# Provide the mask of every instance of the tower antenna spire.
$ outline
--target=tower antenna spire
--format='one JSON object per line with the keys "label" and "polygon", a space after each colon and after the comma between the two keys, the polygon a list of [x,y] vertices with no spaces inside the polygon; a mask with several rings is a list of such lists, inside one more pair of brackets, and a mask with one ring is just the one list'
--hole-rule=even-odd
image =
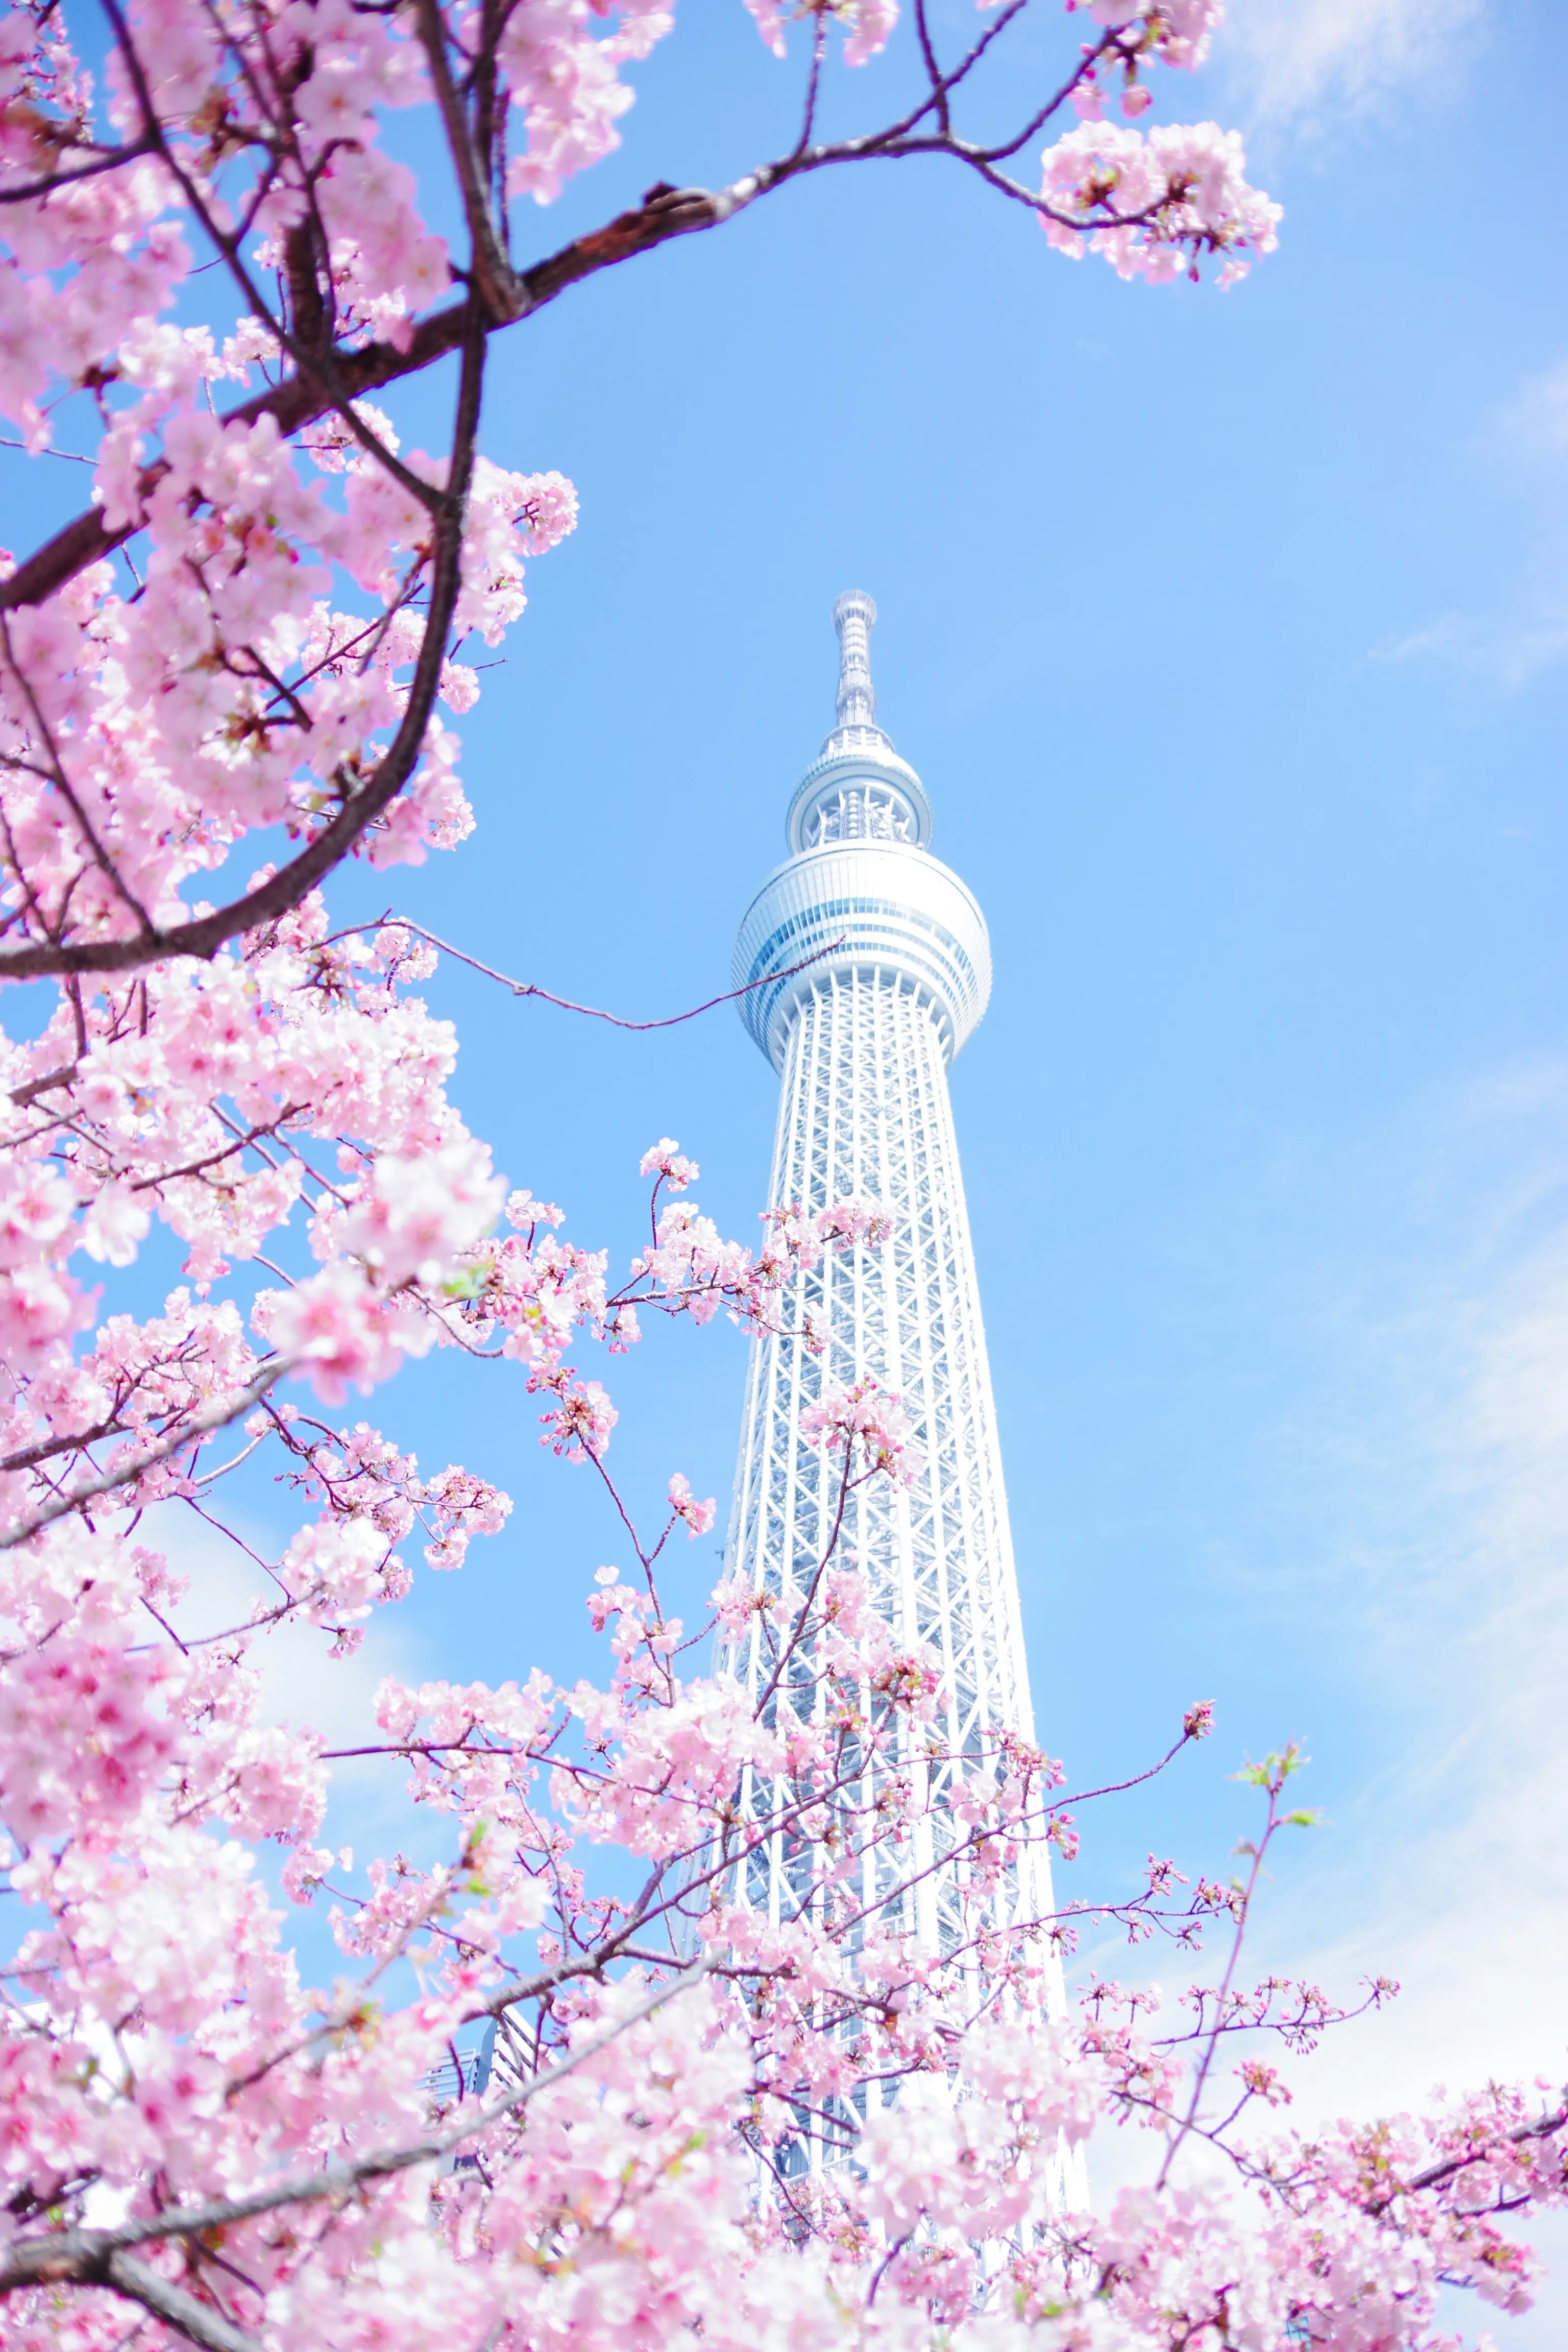
{"label": "tower antenna spire", "polygon": [[839,669],[834,725],[792,799],[786,827],[795,852],[832,840],[859,838],[889,839],[924,847],[931,836],[931,811],[922,783],[879,722],[870,667],[870,633],[879,614],[874,599],[862,590],[839,594],[831,610],[839,645]]}
{"label": "tower antenna spire", "polygon": [[866,592],[854,591],[839,595],[833,607],[833,618],[839,640],[840,669],[836,705],[836,730],[876,727],[876,698],[871,678],[869,654],[870,631],[878,617],[876,603]]}

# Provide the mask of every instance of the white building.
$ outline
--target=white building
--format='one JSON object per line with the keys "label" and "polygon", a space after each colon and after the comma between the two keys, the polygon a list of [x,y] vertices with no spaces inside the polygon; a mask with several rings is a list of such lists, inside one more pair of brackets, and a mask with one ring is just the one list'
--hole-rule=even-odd
{"label": "white building", "polygon": [[[800,1433],[800,1416],[827,1380],[848,1384],[868,1375],[901,1396],[926,1466],[909,1493],[879,1477],[851,1496],[844,1537],[892,1622],[942,1654],[950,1753],[977,1759],[984,1731],[1035,1733],[985,1343],[948,1087],[947,1069],[984,1014],[992,981],[987,926],[966,886],[931,854],[931,808],[920,780],[876,722],[868,647],[877,609],[867,594],[848,593],[833,609],[841,648],[836,725],[789,803],[787,858],[764,883],[742,920],[733,961],[742,1020],[782,1078],[769,1202],[816,1209],[853,1195],[879,1204],[892,1220],[886,1245],[830,1255],[818,1272],[798,1277],[782,1319],[796,1334],[809,1314],[828,1340],[818,1357],[795,1335],[753,1340],[727,1551],[727,1571],[768,1586],[785,1610],[814,1573],[831,1524],[835,1469]],[[958,1921],[950,1874],[931,1872],[903,1906],[904,1924],[931,1944],[951,1947]],[[810,1856],[776,1850],[754,1858],[746,1892],[775,1918],[792,1908]],[[1008,1895],[1016,1916],[1037,1917],[1051,1907],[1044,1851]],[[759,1633],[721,1661],[755,1687],[769,1671]],[[924,1861],[942,1843],[940,1774]]]}

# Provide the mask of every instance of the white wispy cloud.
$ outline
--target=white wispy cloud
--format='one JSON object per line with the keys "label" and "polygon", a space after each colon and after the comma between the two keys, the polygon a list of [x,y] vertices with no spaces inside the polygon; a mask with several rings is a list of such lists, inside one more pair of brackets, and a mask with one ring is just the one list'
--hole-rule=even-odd
{"label": "white wispy cloud", "polygon": [[1517,693],[1568,659],[1568,596],[1550,590],[1535,600],[1526,595],[1516,609],[1500,614],[1447,614],[1415,630],[1389,636],[1373,648],[1372,659],[1383,665],[1423,661],[1444,665],[1488,688],[1504,694]]}
{"label": "white wispy cloud", "polygon": [[[1398,1978],[1401,1998],[1377,2018],[1332,2034],[1297,2075],[1298,2119],[1421,2108],[1439,2084],[1454,2091],[1494,2078],[1568,2082],[1568,1066],[1542,1060],[1500,1072],[1404,1136],[1410,1226],[1427,1229],[1366,1315],[1340,1406],[1375,1466],[1368,1478],[1394,1506],[1356,1549],[1322,1566],[1294,1603],[1334,1612],[1369,1692],[1385,1692],[1395,1759],[1321,1839],[1315,1861],[1281,1891],[1263,1932],[1262,1957],[1342,1993],[1373,1973]],[[1568,2224],[1557,2220],[1527,2231],[1552,2269],[1535,2312],[1521,2321],[1458,2311],[1448,2324],[1488,2322],[1502,2352],[1555,2352],[1568,2338]]]}
{"label": "white wispy cloud", "polygon": [[1496,454],[1531,463],[1560,463],[1568,458],[1568,357],[1526,375],[1515,392],[1497,405],[1482,432],[1483,446]]}
{"label": "white wispy cloud", "polygon": [[1504,496],[1523,496],[1529,519],[1526,551],[1516,587],[1503,604],[1489,612],[1450,611],[1412,629],[1393,633],[1372,648],[1371,658],[1384,664],[1419,662],[1445,667],[1491,691],[1512,695],[1568,660],[1568,569],[1563,554],[1563,526],[1568,496],[1568,357],[1530,373],[1483,416],[1472,438],[1468,458],[1493,476]]}
{"label": "white wispy cloud", "polygon": [[[1454,2094],[1490,2079],[1568,2081],[1568,1058],[1543,1054],[1403,1104],[1315,1158],[1320,1239],[1302,1238],[1270,1315],[1302,1348],[1305,1370],[1262,1454],[1270,1535],[1235,1571],[1245,1622],[1284,1643],[1326,1623],[1320,1699],[1344,1740],[1379,1759],[1326,1824],[1288,1848],[1266,1887],[1250,1943],[1249,1978],[1275,1969],[1352,2002],[1363,1978],[1392,1975],[1403,1990],[1387,2009],[1328,2034],[1313,2057],[1289,2065],[1297,2126],[1426,2109],[1439,2084]],[[1501,2352],[1560,2352],[1568,2340],[1568,2216],[1518,2224],[1548,2266],[1534,2310],[1513,2319],[1455,2294],[1441,2323],[1471,2345],[1485,2327]],[[1123,2181],[1149,2178],[1149,2147],[1138,2134],[1105,2131],[1090,2150],[1092,2196],[1104,2208]],[[1092,1961],[1112,1977],[1139,1975],[1139,1961],[1108,1939]],[[1151,1947],[1147,1971],[1174,1995],[1187,1972]],[[1237,1222],[1228,1200],[1217,1218],[1228,1255]]]}
{"label": "white wispy cloud", "polygon": [[1318,131],[1377,110],[1408,92],[1412,86],[1451,80],[1468,59],[1487,12],[1487,0],[1232,0],[1225,33],[1225,57],[1253,120]]}
{"label": "white wispy cloud", "polygon": [[[1334,1840],[1301,1901],[1350,1923],[1315,1961],[1338,1984],[1380,1970],[1400,1977],[1403,1997],[1376,2030],[1328,2052],[1320,2088],[1385,2103],[1417,2101],[1440,2079],[1453,2088],[1494,2074],[1568,2074],[1568,1234],[1529,1254],[1491,1301],[1467,1313],[1457,1302],[1449,1348],[1469,1356],[1458,1399],[1428,1432],[1435,1520],[1450,1523],[1446,1550],[1425,1539],[1411,1559],[1360,1561],[1368,1587],[1361,1621],[1411,1728],[1409,1762],[1382,1779]],[[1318,1908],[1335,1878],[1339,1899]]]}

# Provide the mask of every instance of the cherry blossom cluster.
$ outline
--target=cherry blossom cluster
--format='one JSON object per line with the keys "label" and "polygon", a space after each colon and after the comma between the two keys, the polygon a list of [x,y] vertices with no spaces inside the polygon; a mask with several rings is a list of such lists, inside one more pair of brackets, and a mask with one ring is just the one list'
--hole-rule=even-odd
{"label": "cherry blossom cluster", "polygon": [[[1069,97],[1079,115],[1098,121],[1104,110],[1106,79],[1120,69],[1122,79],[1120,103],[1124,114],[1134,117],[1146,111],[1153,100],[1149,86],[1139,79],[1139,66],[1152,58],[1176,68],[1195,69],[1208,56],[1213,33],[1225,20],[1224,0],[1163,0],[1152,7],[1143,0],[1087,0],[1089,13],[1106,31],[1108,37],[1086,48],[1087,64],[1075,81]],[[1070,14],[1083,0],[1066,0]]]}
{"label": "cherry blossom cluster", "polygon": [[[950,73],[938,64],[923,12],[919,32],[931,92],[925,105],[900,123],[879,152],[953,152],[1009,194],[1033,203],[1052,245],[1076,258],[1087,251],[1102,252],[1123,278],[1140,276],[1156,283],[1183,274],[1197,279],[1205,257],[1221,257],[1217,283],[1226,289],[1247,274],[1251,259],[1276,250],[1280,208],[1247,183],[1240,139],[1211,123],[1170,127],[1144,139],[1102,125],[1109,94],[1117,82],[1120,110],[1131,119],[1149,112],[1154,94],[1142,71],[1152,63],[1191,71],[1203,64],[1225,14],[1224,0],[1066,0],[1069,15],[1082,6],[1100,29],[1053,103],[1031,121],[1026,139],[1047,117],[1070,103],[1082,126],[1044,151],[1041,190],[1034,198],[1004,168],[1024,139],[952,147],[949,122],[952,94],[989,43],[989,35]],[[896,0],[803,0],[793,9],[782,0],[745,0],[763,41],[780,58],[786,56],[785,26],[792,15],[814,23],[818,65],[826,23],[836,17],[846,30],[845,63],[860,64],[884,48],[899,19]],[[932,107],[942,121],[939,135],[916,128]],[[814,124],[815,72],[802,145]]]}
{"label": "cherry blossom cluster", "polygon": [[779,59],[787,56],[785,26],[792,17],[812,17],[819,28],[828,17],[837,21],[846,35],[842,52],[844,64],[852,67],[865,64],[884,49],[900,18],[898,0],[798,0],[798,5],[789,5],[789,0],[744,0],[764,44]]}
{"label": "cherry blossom cluster", "polygon": [[851,1462],[858,1455],[868,1468],[884,1472],[900,1486],[910,1486],[923,1468],[923,1455],[910,1444],[911,1424],[900,1397],[867,1377],[846,1388],[835,1383],[826,1383],[819,1399],[802,1414],[802,1433],[807,1439],[845,1454]]}
{"label": "cherry blossom cluster", "polygon": [[1159,282],[1184,274],[1197,278],[1203,258],[1223,257],[1217,283],[1226,289],[1245,277],[1253,258],[1275,250],[1280,208],[1247,184],[1241,139],[1211,122],[1189,127],[1159,127],[1148,134],[1090,119],[1062,137],[1043,154],[1041,225],[1053,246],[1077,258],[1088,250],[1103,254],[1121,277]]}
{"label": "cherry blossom cluster", "polygon": [[[888,1242],[891,1227],[880,1206],[849,1196],[808,1214],[798,1204],[763,1212],[763,1244],[757,1253],[725,1239],[694,1202],[669,1201],[659,1206],[660,1190],[684,1191],[700,1172],[696,1162],[680,1156],[672,1139],[664,1139],[643,1158],[641,1172],[657,1176],[650,1212],[653,1239],[630,1264],[631,1286],[609,1302],[605,1318],[636,1333],[635,1311],[639,1305],[688,1314],[704,1324],[723,1309],[733,1322],[751,1330],[777,1330],[786,1297],[795,1298],[797,1276],[815,1271],[829,1250],[879,1249]],[[811,1337],[803,1307],[799,1328]]]}
{"label": "cherry blossom cluster", "polygon": [[419,1528],[429,1538],[421,1552],[426,1566],[443,1570],[462,1567],[473,1536],[499,1533],[511,1511],[510,1498],[474,1474],[454,1465],[429,1480],[419,1477],[416,1455],[404,1454],[364,1421],[333,1433],[321,1423],[303,1422],[296,1410],[286,1417],[269,1405],[247,1423],[252,1436],[268,1434],[268,1423],[276,1415],[276,1434],[300,1466],[280,1475],[301,1487],[310,1499],[323,1501],[334,1521],[363,1524],[392,1545]]}

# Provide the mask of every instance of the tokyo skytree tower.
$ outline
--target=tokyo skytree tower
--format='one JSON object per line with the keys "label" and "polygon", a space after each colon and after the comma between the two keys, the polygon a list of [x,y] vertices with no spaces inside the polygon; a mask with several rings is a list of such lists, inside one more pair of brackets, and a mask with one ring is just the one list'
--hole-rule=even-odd
{"label": "tokyo skytree tower", "polygon": [[[947,1067],[984,1015],[992,980],[987,926],[969,889],[931,854],[931,808],[920,780],[877,723],[868,651],[876,604],[854,592],[833,607],[841,652],[836,724],[789,803],[788,856],[760,889],[741,923],[732,966],[744,1024],[783,1079],[768,1201],[816,1211],[852,1195],[879,1207],[891,1222],[886,1243],[827,1254],[784,1297],[785,1333],[752,1339],[725,1570],[788,1603],[807,1587],[831,1528],[837,1472],[800,1424],[826,1381],[848,1385],[867,1376],[900,1395],[925,1464],[910,1490],[877,1477],[850,1496],[842,1542],[870,1580],[878,1605],[903,1638],[928,1642],[942,1657],[947,1754],[976,1767],[984,1735],[1005,1730],[1034,1738],[1017,1590],[976,1278],[948,1088]],[[953,1874],[928,1868],[900,1902],[903,1927],[931,1948],[952,1948],[961,1933]],[[778,1838],[749,1863],[745,1899],[775,1920],[793,1909],[805,1855],[785,1856]],[[1037,1845],[1007,1892],[1015,1919],[1037,1917],[1052,1908],[1044,1850]],[[759,1628],[720,1659],[754,1690],[769,1673]],[[917,1869],[949,1843],[939,1768]],[[799,1336],[808,1317],[827,1343],[819,1356]]]}

